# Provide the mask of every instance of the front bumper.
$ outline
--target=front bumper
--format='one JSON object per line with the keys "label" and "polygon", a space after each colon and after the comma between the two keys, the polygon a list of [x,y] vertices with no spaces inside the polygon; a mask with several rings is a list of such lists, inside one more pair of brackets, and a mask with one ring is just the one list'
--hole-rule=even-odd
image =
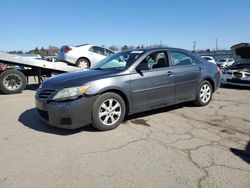
{"label": "front bumper", "polygon": [[64,102],[48,102],[47,100],[43,100],[36,98],[36,107],[37,111],[42,119],[50,125],[56,127],[67,129],[75,129],[90,124],[92,120],[91,113],[92,108],[97,96],[85,97],[85,96],[81,98],[76,100]]}
{"label": "front bumper", "polygon": [[245,86],[250,87],[250,79],[244,78],[238,78],[228,74],[222,74],[221,80],[221,84],[229,85],[240,86]]}

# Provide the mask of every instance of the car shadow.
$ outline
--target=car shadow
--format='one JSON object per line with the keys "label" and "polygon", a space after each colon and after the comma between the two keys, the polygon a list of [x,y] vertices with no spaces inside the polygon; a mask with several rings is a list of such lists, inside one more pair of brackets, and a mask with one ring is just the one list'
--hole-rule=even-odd
{"label": "car shadow", "polygon": [[250,140],[246,146],[245,150],[242,150],[234,148],[230,148],[230,151],[234,154],[239,157],[244,161],[249,164],[250,164]]}
{"label": "car shadow", "polygon": [[197,107],[190,102],[185,102],[187,103],[176,104],[178,105],[169,106],[161,108],[151,110],[130,115],[126,117],[125,118],[124,122],[136,119],[141,118],[152,115],[163,113],[171,111],[185,107]]}
{"label": "car shadow", "polygon": [[[72,130],[62,129],[50,126],[48,124],[41,120],[35,108],[31,108],[23,112],[19,117],[18,121],[23,125],[31,129],[41,132],[59,135],[65,136],[74,134],[79,133],[83,131],[88,132],[97,132],[99,131],[90,125],[84,126],[84,127]],[[183,103],[181,104],[175,105],[161,108],[153,110],[143,112],[127,116],[126,117],[123,123],[125,123],[128,121],[134,120],[148,116],[156,114],[168,112],[174,110],[185,107],[196,107],[190,103]]]}
{"label": "car shadow", "polygon": [[82,127],[82,128],[72,130],[62,129],[54,127],[52,127],[46,123],[41,120],[35,108],[33,108],[25,111],[20,115],[18,121],[23,125],[31,129],[41,132],[59,135],[64,136],[70,135],[82,132],[82,131],[91,132],[96,132],[99,130],[97,130],[91,126],[90,125]]}
{"label": "car shadow", "polygon": [[36,91],[39,87],[40,84],[28,84],[25,89],[26,90]]}

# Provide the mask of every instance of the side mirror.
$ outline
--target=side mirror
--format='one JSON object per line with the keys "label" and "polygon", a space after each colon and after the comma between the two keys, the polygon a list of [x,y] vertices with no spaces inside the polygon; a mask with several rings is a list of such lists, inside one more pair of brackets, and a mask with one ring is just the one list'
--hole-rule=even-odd
{"label": "side mirror", "polygon": [[153,66],[153,64],[144,63],[140,63],[136,68],[137,71],[147,70],[151,70]]}

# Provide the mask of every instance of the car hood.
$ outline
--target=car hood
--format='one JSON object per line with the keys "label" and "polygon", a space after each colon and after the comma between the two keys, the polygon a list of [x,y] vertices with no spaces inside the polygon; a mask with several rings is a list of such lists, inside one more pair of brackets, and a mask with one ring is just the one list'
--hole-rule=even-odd
{"label": "car hood", "polygon": [[237,44],[231,47],[232,50],[235,55],[239,56],[243,59],[250,59],[250,43],[239,43],[241,44]]}
{"label": "car hood", "polygon": [[64,73],[53,77],[46,80],[42,83],[42,87],[45,88],[64,88],[75,87],[83,85],[93,80],[114,76],[118,74],[119,73],[118,71],[110,70],[95,70],[89,69],[91,70],[80,71],[68,73]]}

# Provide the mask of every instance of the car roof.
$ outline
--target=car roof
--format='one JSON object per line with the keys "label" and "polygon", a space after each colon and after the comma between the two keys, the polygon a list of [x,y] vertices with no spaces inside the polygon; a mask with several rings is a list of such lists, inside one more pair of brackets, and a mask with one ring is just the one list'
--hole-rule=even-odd
{"label": "car roof", "polygon": [[165,47],[154,47],[152,48],[141,48],[137,49],[127,50],[125,50],[129,52],[136,51],[143,51],[144,53],[147,52],[155,51],[162,50],[175,50],[187,52],[191,52],[190,51],[183,49],[179,48]]}

